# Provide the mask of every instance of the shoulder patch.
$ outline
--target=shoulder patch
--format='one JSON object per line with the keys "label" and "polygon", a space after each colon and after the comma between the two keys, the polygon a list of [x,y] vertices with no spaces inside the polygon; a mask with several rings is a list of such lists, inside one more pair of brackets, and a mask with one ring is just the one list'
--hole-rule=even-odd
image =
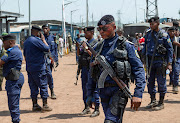
{"label": "shoulder patch", "polygon": [[170,38],[168,38],[167,41],[169,44],[171,42]]}
{"label": "shoulder patch", "polygon": [[152,30],[150,28],[146,30],[146,33],[150,32]]}

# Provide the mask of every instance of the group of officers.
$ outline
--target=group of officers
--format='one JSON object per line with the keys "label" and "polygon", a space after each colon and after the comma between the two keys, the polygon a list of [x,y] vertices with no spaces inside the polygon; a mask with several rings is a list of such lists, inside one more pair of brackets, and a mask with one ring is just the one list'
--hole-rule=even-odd
{"label": "group of officers", "polygon": [[[141,61],[137,51],[136,51],[133,43],[129,41],[123,36],[119,36],[116,32],[116,27],[114,17],[111,15],[105,15],[98,21],[97,28],[103,40],[98,41],[93,38],[94,32],[94,27],[88,27],[84,28],[85,36],[87,40],[82,42],[78,38],[76,45],[77,47],[78,63],[81,70],[83,97],[85,107],[81,114],[81,115],[90,114],[90,108],[94,108],[94,112],[89,116],[94,117],[100,115],[99,108],[100,103],[99,98],[100,96],[105,118],[104,123],[121,123],[122,121],[125,108],[129,98],[113,79],[112,76],[102,74],[107,71],[97,60],[90,49],[92,48],[96,51],[98,55],[102,55],[114,70],[116,72],[115,76],[126,84],[126,86],[130,86],[129,81],[133,75],[137,85],[134,90],[134,94],[131,100],[131,108],[137,111],[140,106],[142,101],[142,97],[146,83],[147,78],[148,93],[150,94],[151,101],[146,108],[150,108],[154,110],[160,110],[164,108],[164,100],[167,89],[166,86],[166,70],[168,69],[171,74],[171,81],[173,85],[174,93],[179,91],[177,89],[179,73],[179,64],[180,60],[179,53],[179,35],[177,23],[173,27],[169,28],[168,33],[165,31],[159,28],[159,17],[153,17],[147,21],[150,23],[150,28],[146,31],[144,47],[142,53],[146,59],[147,72],[146,77],[143,64]],[[42,26],[44,34],[41,33],[41,28],[37,26],[32,26],[31,35],[24,43],[24,55],[26,62],[26,67],[33,106],[32,111],[52,111],[47,102],[48,94],[48,84],[50,89],[52,99],[56,99],[56,96],[54,92],[52,73],[52,69],[58,66],[58,54],[54,36],[49,33],[50,30],[48,24]],[[6,88],[8,99],[8,104],[13,123],[19,123],[20,121],[19,102],[21,89],[24,82],[24,77],[20,70],[23,58],[21,50],[16,45],[16,36],[9,34],[3,37],[3,45],[7,53],[0,58],[0,66],[3,66],[3,75],[6,79]],[[43,107],[39,106],[37,102],[37,97],[39,93],[40,89],[40,94],[43,101]],[[156,101],[156,95],[155,78],[157,78],[159,97],[159,102]],[[99,82],[104,83],[103,87],[99,87]]]}
{"label": "group of officers", "polygon": [[[52,74],[52,70],[59,65],[58,60],[58,49],[54,35],[53,35],[49,33],[50,29],[48,24],[42,25],[42,29],[38,26],[36,25],[32,26],[31,32],[31,36],[26,39],[24,43],[24,55],[26,63],[26,69],[28,76],[28,81],[30,89],[33,107],[32,105],[32,111],[41,111],[45,112],[48,111],[52,111],[47,102],[47,98],[49,97],[48,92],[48,84],[50,89],[51,95],[51,99],[56,99],[56,96],[54,92],[54,87]],[[13,123],[19,123],[20,121],[20,116],[19,105],[20,95],[21,89],[24,83],[24,77],[20,70],[21,70],[21,68],[23,57],[22,53],[18,46],[16,44],[16,36],[12,34],[8,34],[2,37],[3,41],[3,46],[6,51],[5,55],[2,56],[0,62],[0,66],[3,66],[3,76],[4,76],[6,80],[6,84],[5,88],[7,92],[8,101],[8,105]],[[40,94],[43,102],[43,106],[42,107],[38,105],[37,97],[39,93],[39,89],[40,90]],[[41,33],[41,29],[42,31],[43,29],[44,34]]]}
{"label": "group of officers", "polygon": [[[99,97],[101,98],[101,102],[105,116],[104,123],[121,123],[122,121],[124,110],[128,101],[128,97],[124,93],[119,87],[117,83],[112,79],[110,75],[103,75],[104,67],[96,60],[96,56],[93,56],[91,50],[89,49],[89,45],[96,51],[98,55],[103,55],[107,61],[113,68],[116,72],[116,76],[128,85],[132,75],[136,82],[136,86],[134,90],[134,94],[131,100],[131,108],[136,110],[140,107],[142,99],[143,92],[147,82],[148,92],[150,95],[151,101],[146,107],[146,109],[151,109],[156,111],[160,110],[164,108],[164,101],[165,95],[167,91],[166,82],[166,74],[168,73],[170,76],[170,82],[173,86],[173,93],[176,94],[178,93],[178,87],[180,67],[180,53],[179,22],[173,22],[173,26],[167,29],[167,32],[159,27],[160,23],[159,21],[159,17],[153,17],[148,20],[149,25],[150,23],[150,28],[146,30],[144,36],[145,40],[141,54],[143,60],[141,61],[138,52],[135,48],[134,44],[126,39],[123,35],[116,31],[115,21],[113,15],[105,15],[99,20],[97,29],[104,40],[98,41],[93,38],[94,32],[94,27],[89,26],[84,28],[85,38],[88,40],[81,42],[80,36],[76,40],[77,52],[79,68],[81,69],[81,75],[83,95],[83,99],[85,107],[81,114],[84,115],[90,113],[90,108],[92,108],[94,103],[94,110],[90,117],[94,117],[100,115],[99,108]],[[155,80],[157,80],[159,97],[159,101],[156,101],[156,92]],[[104,87],[99,87],[99,84],[103,79]]]}

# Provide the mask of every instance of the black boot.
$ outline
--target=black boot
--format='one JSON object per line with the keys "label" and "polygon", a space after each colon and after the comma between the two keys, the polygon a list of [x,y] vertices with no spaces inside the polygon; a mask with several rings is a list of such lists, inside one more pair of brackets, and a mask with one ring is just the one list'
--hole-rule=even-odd
{"label": "black boot", "polygon": [[161,94],[160,99],[158,105],[153,108],[153,110],[157,111],[163,109],[164,109],[164,97],[165,95],[162,96]]}
{"label": "black boot", "polygon": [[33,105],[32,111],[41,111],[42,109],[37,103],[37,99],[34,98],[32,99]]}
{"label": "black boot", "polygon": [[50,89],[51,93],[51,99],[56,99],[56,96],[53,89],[54,88]]}
{"label": "black boot", "polygon": [[85,103],[85,107],[84,110],[79,114],[81,115],[90,114],[91,113],[88,105],[86,104]]}
{"label": "black boot", "polygon": [[47,101],[47,99],[43,99],[43,106],[42,111],[52,111],[52,109],[48,106]]}
{"label": "black boot", "polygon": [[104,123],[116,123],[110,120],[105,120]]}
{"label": "black boot", "polygon": [[94,111],[90,116],[90,117],[94,117],[99,116],[100,112],[99,110],[99,106],[95,106],[95,110]]}
{"label": "black boot", "polygon": [[152,94],[151,97],[151,102],[144,108],[149,109],[150,109],[154,107],[158,104],[155,97],[155,94]]}

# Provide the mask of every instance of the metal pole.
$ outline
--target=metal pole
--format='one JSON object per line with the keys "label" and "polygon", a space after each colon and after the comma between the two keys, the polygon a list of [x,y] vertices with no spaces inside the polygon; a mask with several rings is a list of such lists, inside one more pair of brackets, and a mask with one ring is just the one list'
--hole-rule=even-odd
{"label": "metal pole", "polygon": [[31,4],[30,0],[29,1],[29,36],[31,36],[31,9],[30,2]]}
{"label": "metal pole", "polygon": [[63,21],[64,25],[63,23],[64,27],[63,26],[64,30],[64,35],[65,45],[65,49],[66,55],[68,53],[67,49],[66,40],[66,30],[65,19],[64,6],[64,0],[63,1]]}
{"label": "metal pole", "polygon": [[135,0],[135,4],[136,12],[136,24],[137,22],[137,9],[136,0]]}
{"label": "metal pole", "polygon": [[71,35],[73,38],[72,34],[73,36],[72,31],[72,12],[74,11],[71,11]]}
{"label": "metal pole", "polygon": [[88,0],[86,0],[86,13],[87,11],[86,15],[87,13],[86,18],[86,26],[88,26]]}
{"label": "metal pole", "polygon": [[[63,29],[64,26],[63,25],[63,19],[64,21],[63,16],[63,4],[62,7],[62,22],[61,20],[62,26],[62,35],[64,30]],[[64,35],[61,36],[64,38]]]}

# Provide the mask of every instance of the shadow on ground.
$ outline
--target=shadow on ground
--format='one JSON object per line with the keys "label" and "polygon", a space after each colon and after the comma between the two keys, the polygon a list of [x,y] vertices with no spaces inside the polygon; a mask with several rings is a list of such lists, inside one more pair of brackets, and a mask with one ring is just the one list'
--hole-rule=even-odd
{"label": "shadow on ground", "polygon": [[[137,109],[139,110],[137,111],[149,111],[150,112],[154,110],[150,109],[146,109],[145,107],[141,107]],[[134,110],[129,107],[125,109],[125,111],[136,112]]]}
{"label": "shadow on ground", "polygon": [[172,100],[166,100],[163,102],[168,103],[170,103],[175,104],[180,103],[180,101]]}
{"label": "shadow on ground", "polygon": [[40,117],[40,119],[47,119],[51,120],[56,119],[69,119],[81,117],[87,117],[89,116],[85,116],[77,114],[54,114],[44,117]]}
{"label": "shadow on ground", "polygon": [[[10,112],[8,111],[0,111],[0,116],[10,116]],[[33,113],[32,110],[20,110],[20,114]]]}

